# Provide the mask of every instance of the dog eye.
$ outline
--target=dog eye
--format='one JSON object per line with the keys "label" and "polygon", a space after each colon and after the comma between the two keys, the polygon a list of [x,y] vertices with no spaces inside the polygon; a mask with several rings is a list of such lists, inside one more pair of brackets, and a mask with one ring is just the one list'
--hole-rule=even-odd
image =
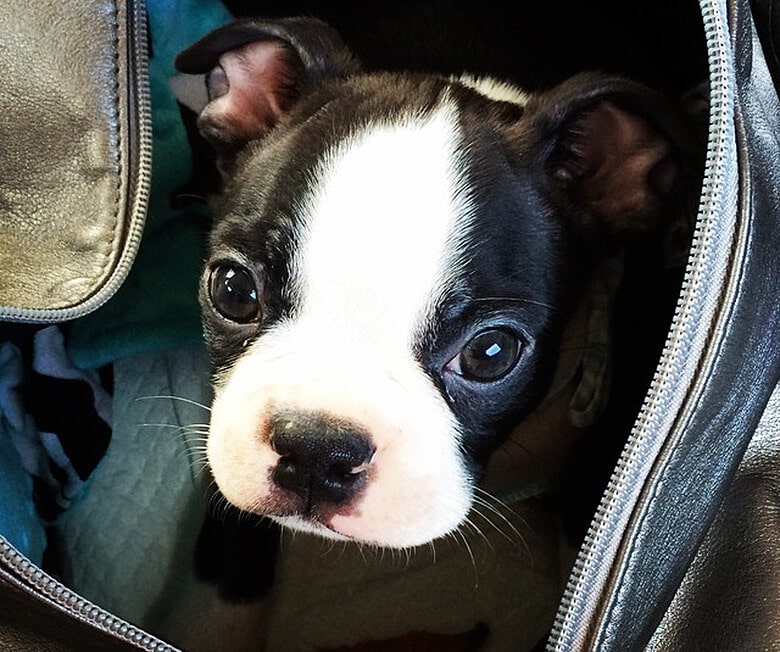
{"label": "dog eye", "polygon": [[240,323],[247,323],[253,321],[259,316],[260,310],[257,285],[252,274],[246,269],[238,265],[223,264],[218,266],[211,271],[209,286],[210,298],[217,311],[224,317],[232,321]]}
{"label": "dog eye", "polygon": [[520,339],[510,331],[502,329],[490,329],[482,332],[473,337],[447,365],[448,369],[470,380],[486,382],[498,380],[507,374],[517,363],[522,346]]}

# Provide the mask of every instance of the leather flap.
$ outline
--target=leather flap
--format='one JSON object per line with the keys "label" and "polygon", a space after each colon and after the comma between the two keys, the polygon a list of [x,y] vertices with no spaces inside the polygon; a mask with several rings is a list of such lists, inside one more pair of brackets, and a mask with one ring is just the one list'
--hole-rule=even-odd
{"label": "leather flap", "polygon": [[143,10],[137,2],[121,3],[102,0],[48,0],[32,3],[21,0],[4,0],[0,5],[0,69],[4,72],[0,89],[0,243],[0,320],[47,321],[66,319],[85,314],[107,300],[124,279],[137,247],[145,211],[150,163],[150,137]]}

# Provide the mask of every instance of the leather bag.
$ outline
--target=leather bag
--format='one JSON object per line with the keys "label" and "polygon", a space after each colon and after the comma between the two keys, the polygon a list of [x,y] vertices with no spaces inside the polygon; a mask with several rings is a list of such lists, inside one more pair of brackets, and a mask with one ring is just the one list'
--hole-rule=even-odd
{"label": "leather bag", "polygon": [[[550,650],[687,650],[780,649],[780,546],[778,540],[780,429],[780,134],[777,3],[771,0],[699,0],[709,64],[710,105],[706,167],[693,243],[675,315],[643,405],[578,554],[546,646]],[[7,0],[1,5],[0,172],[0,319],[21,322],[63,322],[86,314],[106,302],[122,284],[137,252],[148,199],[151,164],[151,121],[146,73],[148,60],[143,1],[29,2]],[[175,650],[173,646],[85,599],[40,569],[0,535],[0,650]]]}

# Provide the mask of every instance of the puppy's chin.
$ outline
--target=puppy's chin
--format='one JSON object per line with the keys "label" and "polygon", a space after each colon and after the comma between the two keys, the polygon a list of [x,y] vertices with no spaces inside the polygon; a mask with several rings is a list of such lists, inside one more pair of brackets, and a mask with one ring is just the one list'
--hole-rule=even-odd
{"label": "puppy's chin", "polygon": [[359,520],[348,517],[341,517],[337,515],[331,518],[328,525],[302,516],[270,516],[271,519],[288,529],[318,536],[327,539],[346,542],[352,542],[384,548],[405,549],[425,544],[447,535],[458,528],[465,519],[465,512],[462,518],[454,520],[454,525],[439,532],[425,531],[426,527],[420,527],[419,531],[414,531],[410,529],[398,530],[392,522],[387,528],[378,527],[376,531],[368,532],[362,532]]}
{"label": "puppy's chin", "polygon": [[454,526],[446,531],[435,534],[428,532],[392,531],[372,533],[372,538],[367,538],[360,530],[360,524],[350,520],[349,517],[343,518],[334,517],[328,525],[300,516],[270,516],[271,519],[287,529],[317,536],[334,541],[351,542],[383,548],[405,549],[418,546],[447,535],[462,523],[463,518]]}

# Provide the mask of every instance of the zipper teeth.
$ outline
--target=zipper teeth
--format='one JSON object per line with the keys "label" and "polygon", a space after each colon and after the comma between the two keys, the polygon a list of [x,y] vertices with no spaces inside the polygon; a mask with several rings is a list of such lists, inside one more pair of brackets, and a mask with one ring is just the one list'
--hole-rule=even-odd
{"label": "zipper teeth", "polygon": [[0,560],[17,576],[23,579],[26,585],[31,587],[68,613],[84,621],[109,634],[148,652],[177,652],[176,649],[133,625],[88,601],[66,587],[39,568],[15,549],[7,540],[0,536]]}
{"label": "zipper teeth", "polygon": [[[710,221],[700,219],[693,235],[690,256],[672,323],[657,370],[628,441],[612,475],[589,528],[565,589],[547,647],[551,650],[569,650],[581,648],[586,639],[591,620],[582,614],[583,601],[595,602],[595,588],[601,585],[593,576],[606,577],[605,570],[609,563],[598,554],[599,549],[603,550],[610,523],[614,522],[622,504],[621,498],[637,459],[648,447],[647,440],[654,424],[659,420],[659,409],[664,401],[663,397],[674,379],[678,377],[677,370],[684,365],[690,350],[690,327],[695,313],[694,298],[704,276],[701,261],[705,259],[712,245],[712,225]],[[709,52],[710,84],[710,123],[712,131],[708,142],[704,175],[698,215],[706,215],[717,202],[720,191],[718,185],[722,182],[725,158],[723,153],[728,134],[726,122],[728,99],[731,86],[727,61],[724,19],[716,0],[699,0]]]}
{"label": "zipper teeth", "polygon": [[[132,20],[126,19],[130,28],[127,33],[128,47],[128,65],[131,70],[130,77],[135,80],[135,85],[129,89],[131,93],[127,111],[135,113],[130,129],[130,145],[128,149],[128,163],[135,174],[130,182],[133,204],[129,207],[131,218],[126,246],[111,280],[103,289],[103,297],[87,307],[82,307],[79,314],[85,314],[97,308],[111,298],[124,281],[133,263],[142,238],[146,211],[150,196],[153,134],[149,71],[148,35],[146,17],[146,0],[137,0],[126,4],[126,11],[132,12]],[[133,160],[132,156],[137,156],[137,162]]]}
{"label": "zipper teeth", "polygon": [[126,4],[125,11],[133,15],[125,18],[127,43],[128,82],[129,141],[129,145],[126,149],[126,167],[134,173],[129,180],[129,194],[134,202],[125,208],[129,216],[128,231],[121,255],[107,282],[93,295],[75,307],[46,309],[0,308],[0,320],[27,321],[44,324],[71,320],[85,315],[97,309],[109,300],[124,281],[131,267],[139,247],[142,236],[151,183],[152,138],[151,107],[149,84],[145,0],[137,0]]}

